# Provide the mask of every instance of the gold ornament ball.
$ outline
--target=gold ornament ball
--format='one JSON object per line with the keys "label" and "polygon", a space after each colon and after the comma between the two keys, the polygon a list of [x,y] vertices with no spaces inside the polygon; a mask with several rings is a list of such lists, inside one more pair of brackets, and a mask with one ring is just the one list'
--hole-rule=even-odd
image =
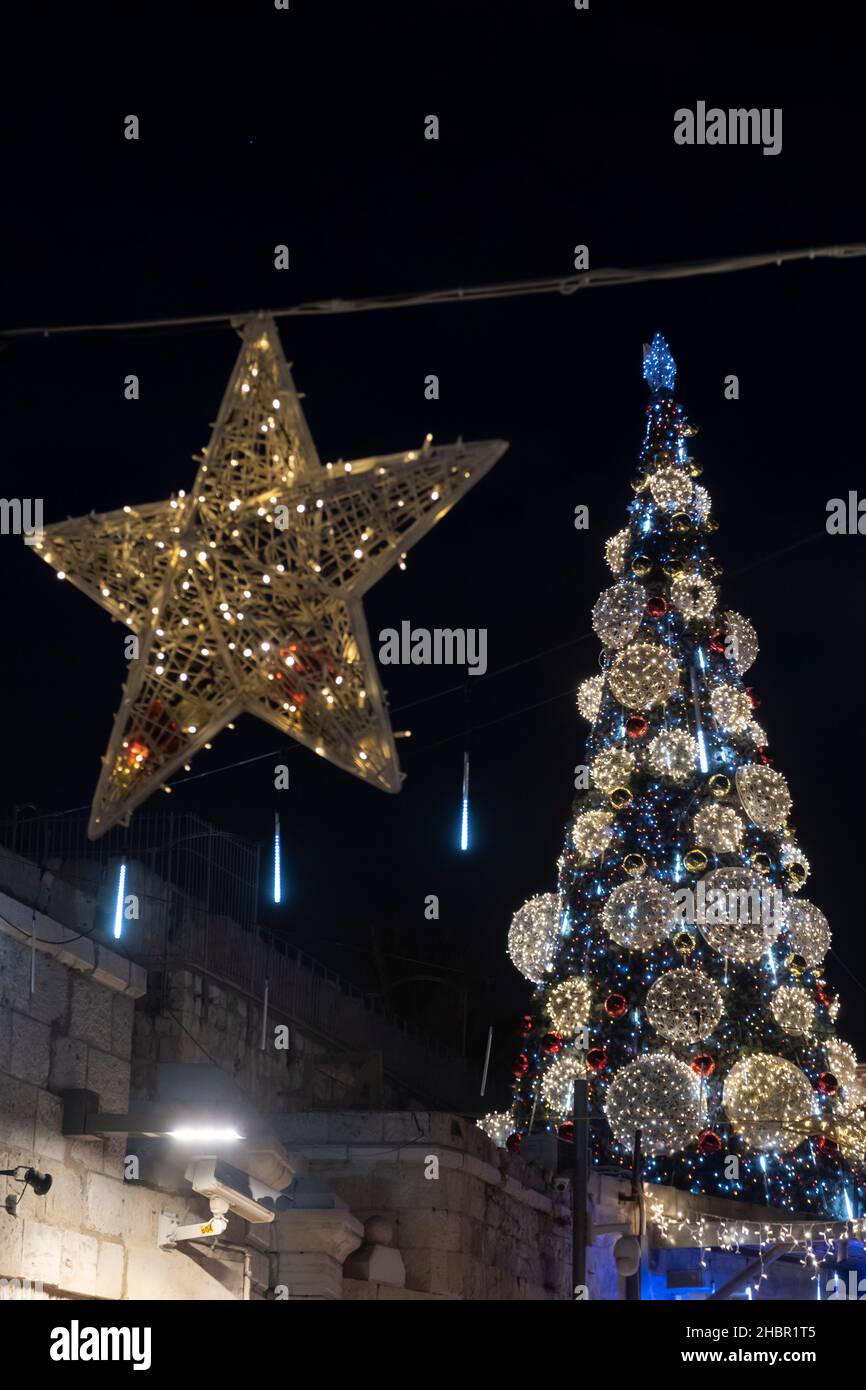
{"label": "gold ornament ball", "polygon": [[708,784],[709,789],[714,797],[721,799],[725,797],[729,794],[731,787],[730,779],[725,774],[715,774],[710,777]]}
{"label": "gold ornament ball", "polygon": [[766,853],[762,851],[758,851],[751,856],[751,866],[761,874],[770,874],[772,867],[772,861],[770,856]]}
{"label": "gold ornament ball", "polygon": [[637,853],[632,853],[625,856],[622,867],[627,874],[632,877],[639,877],[645,873],[647,866],[645,857]]}
{"label": "gold ornament ball", "polygon": [[686,930],[677,934],[672,943],[676,951],[685,958],[692,953],[697,945],[697,938],[691,933]]}
{"label": "gold ornament ball", "polygon": [[617,787],[612,792],[609,799],[611,807],[616,811],[622,810],[630,804],[632,800],[632,795],[629,789],[624,787]]}
{"label": "gold ornament ball", "polygon": [[631,572],[638,578],[644,578],[651,574],[653,567],[653,563],[646,555],[638,554],[631,560]]}
{"label": "gold ornament ball", "polygon": [[705,869],[708,862],[708,858],[705,852],[701,848],[696,848],[691,850],[685,855],[684,860],[685,867],[689,872],[700,873]]}

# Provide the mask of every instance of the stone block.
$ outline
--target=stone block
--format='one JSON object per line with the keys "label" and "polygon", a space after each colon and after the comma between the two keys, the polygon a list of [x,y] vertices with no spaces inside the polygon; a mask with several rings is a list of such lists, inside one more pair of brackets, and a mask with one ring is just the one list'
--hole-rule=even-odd
{"label": "stone block", "polygon": [[413,1211],[428,1209],[440,1202],[440,1179],[425,1179],[423,1170],[413,1165],[410,1169],[403,1165],[387,1166],[383,1164],[373,1170],[371,1206],[391,1211],[407,1208]]}
{"label": "stone block", "polygon": [[112,1033],[111,1052],[117,1057],[129,1060],[131,1053],[131,1046],[133,1034],[133,1022],[135,1011],[134,1000],[125,994],[114,994],[112,1001]]}
{"label": "stone block", "polygon": [[37,1108],[34,1137],[34,1154],[42,1162],[36,1166],[46,1166],[44,1160],[64,1163],[66,1155],[66,1141],[61,1134],[62,1116],[62,1101],[48,1091],[40,1090],[37,1096]]}
{"label": "stone block", "polygon": [[403,1253],[406,1270],[406,1283],[408,1288],[425,1292],[448,1295],[456,1293],[457,1297],[461,1297],[461,1289],[455,1289],[449,1275],[448,1261],[449,1257],[448,1252],[426,1249],[403,1249]]}
{"label": "stone block", "polygon": [[71,1139],[67,1143],[67,1162],[77,1169],[81,1169],[92,1172],[102,1173],[103,1165],[103,1144],[101,1140]]}
{"label": "stone block", "polygon": [[40,1212],[51,1225],[78,1229],[82,1223],[84,1188],[84,1176],[62,1164],[52,1169],[53,1179],[52,1187],[44,1199],[44,1206]]}
{"label": "stone block", "polygon": [[67,1089],[82,1089],[86,1087],[88,1047],[84,1041],[66,1036],[57,1036],[53,1038],[51,1066],[49,1074],[49,1087],[57,1093]]}
{"label": "stone block", "polygon": [[24,938],[20,942],[0,933],[0,1005],[27,1011],[30,997],[30,952],[28,947],[23,944]]}
{"label": "stone block", "polygon": [[129,1085],[129,1071],[128,1062],[92,1047],[89,1050],[86,1087],[90,1090],[96,1092],[100,1099],[100,1109],[112,1113],[124,1113],[128,1107]]}
{"label": "stone block", "polygon": [[29,998],[27,1011],[32,1017],[65,1030],[68,1025],[72,974],[69,967],[50,956],[40,953],[37,957],[35,975],[35,991]]}
{"label": "stone block", "polygon": [[96,1283],[96,1293],[99,1298],[118,1300],[122,1297],[124,1264],[124,1249],[122,1245],[100,1240],[98,1244]]}
{"label": "stone block", "polygon": [[36,1087],[23,1082],[10,1075],[0,1074],[0,1145],[32,1150],[35,1130],[38,1091]]}
{"label": "stone block", "polygon": [[61,1230],[30,1218],[22,1218],[23,1235],[22,1248],[22,1276],[31,1280],[51,1284],[60,1284],[62,1234]]}
{"label": "stone block", "polygon": [[22,1013],[14,1012],[12,1017],[10,1061],[10,1072],[14,1078],[40,1086],[47,1086],[51,1062],[50,1035],[50,1026]]}
{"label": "stone block", "polygon": [[86,1179],[85,1210],[85,1221],[89,1230],[119,1239],[124,1235],[126,1219],[125,1208],[125,1196],[123,1183],[99,1173],[89,1173]]}
{"label": "stone block", "polygon": [[396,1243],[401,1250],[422,1249],[456,1252],[461,1251],[463,1239],[462,1219],[460,1215],[436,1209],[425,1211],[400,1211],[396,1221]]}
{"label": "stone block", "polygon": [[[23,1225],[21,1220],[8,1218],[3,1211],[0,1223],[0,1278],[23,1278],[22,1263]],[[6,1189],[4,1180],[4,1187],[0,1189],[0,1194],[5,1194]]]}
{"label": "stone block", "polygon": [[11,1048],[11,1034],[12,1010],[6,1005],[0,1003],[0,1072],[6,1073],[10,1072]]}
{"label": "stone block", "polygon": [[162,1251],[154,1244],[152,1248],[131,1249],[127,1252],[126,1267],[126,1298],[130,1300],[234,1301],[234,1294],[181,1251]]}
{"label": "stone block", "polygon": [[70,1017],[70,1035],[80,1039],[105,1052],[111,1052],[112,1043],[113,992],[90,977],[75,973],[71,978],[72,993]]}
{"label": "stone block", "polygon": [[96,1239],[73,1230],[62,1231],[60,1285],[65,1291],[81,1295],[95,1295],[97,1291],[97,1266],[98,1244]]}

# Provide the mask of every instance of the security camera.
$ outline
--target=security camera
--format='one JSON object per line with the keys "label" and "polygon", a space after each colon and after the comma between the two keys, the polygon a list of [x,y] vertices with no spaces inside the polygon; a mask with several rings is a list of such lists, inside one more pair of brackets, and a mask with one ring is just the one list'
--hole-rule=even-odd
{"label": "security camera", "polygon": [[[276,1200],[281,1195],[262,1185],[254,1182],[249,1175],[217,1158],[212,1156],[198,1158],[189,1165],[185,1175],[194,1191],[211,1199],[211,1210],[216,1216],[230,1210],[250,1223],[268,1223],[274,1220],[276,1208]],[[265,1205],[255,1197],[264,1197],[270,1205]],[[258,1191],[253,1195],[254,1187]]]}

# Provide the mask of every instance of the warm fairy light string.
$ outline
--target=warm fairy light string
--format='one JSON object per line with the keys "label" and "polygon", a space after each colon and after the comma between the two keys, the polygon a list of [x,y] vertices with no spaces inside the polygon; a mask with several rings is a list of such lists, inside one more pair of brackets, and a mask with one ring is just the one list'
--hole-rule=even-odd
{"label": "warm fairy light string", "polygon": [[[706,544],[713,530],[709,495],[693,481],[700,468],[686,450],[692,429],[671,396],[676,369],[665,342],[657,337],[645,363],[652,400],[629,526],[606,543],[606,557],[617,579],[593,608],[593,625],[603,644],[602,672],[579,686],[578,709],[593,725],[587,748],[588,784],[584,783],[560,861],[558,894],[546,895],[550,910],[516,913],[510,936],[511,957],[538,986],[516,1071],[513,1148],[542,1100],[541,1121],[550,1129],[562,1124],[579,1059],[589,1075],[590,1129],[594,1163],[627,1165],[636,1128],[643,1134],[643,1170],[646,1181],[830,1216],[862,1217],[865,1193],[866,1097],[854,1082],[855,1054],[832,1032],[839,1000],[819,975],[831,941],[823,913],[798,895],[810,871],[788,822],[791,802],[785,778],[769,765],[763,732],[753,718],[757,700],[742,681],[759,648],[753,627],[740,613],[718,607],[718,567]],[[738,1151],[740,1167],[728,1174],[725,1159]]]}

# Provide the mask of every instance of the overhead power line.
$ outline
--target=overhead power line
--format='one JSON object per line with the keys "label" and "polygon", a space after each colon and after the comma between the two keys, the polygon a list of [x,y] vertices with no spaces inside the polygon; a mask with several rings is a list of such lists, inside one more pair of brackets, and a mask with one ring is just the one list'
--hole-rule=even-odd
{"label": "overhead power line", "polygon": [[[569,296],[580,290],[722,274],[806,260],[827,259],[843,260],[866,257],[866,244],[856,243],[712,259],[646,267],[590,269],[566,276],[359,298],[335,298],[310,301],[265,311],[273,318],[314,317],[389,309],[410,308],[552,294]],[[243,323],[256,315],[256,309],[232,313],[228,312],[103,323],[21,327],[0,330],[0,337],[7,339],[80,333],[121,331]]]}

